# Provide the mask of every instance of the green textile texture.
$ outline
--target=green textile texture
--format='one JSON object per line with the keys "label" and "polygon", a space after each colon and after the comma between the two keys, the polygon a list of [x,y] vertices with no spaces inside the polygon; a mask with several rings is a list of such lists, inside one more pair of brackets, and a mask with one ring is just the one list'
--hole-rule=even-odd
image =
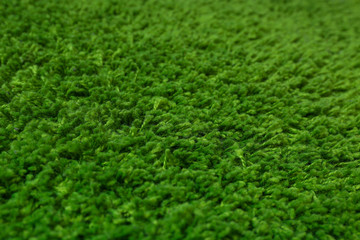
{"label": "green textile texture", "polygon": [[0,0],[0,240],[141,239],[179,240],[254,239],[324,239],[360,239],[360,0],[289,0]]}

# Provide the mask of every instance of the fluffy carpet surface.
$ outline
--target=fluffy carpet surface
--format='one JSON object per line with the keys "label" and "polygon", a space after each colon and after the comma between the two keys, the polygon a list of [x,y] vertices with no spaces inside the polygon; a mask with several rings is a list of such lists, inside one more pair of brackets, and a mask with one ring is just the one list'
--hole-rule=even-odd
{"label": "fluffy carpet surface", "polygon": [[317,239],[360,239],[360,4],[358,0],[299,1],[183,0],[77,0],[0,0],[0,239],[66,239]]}

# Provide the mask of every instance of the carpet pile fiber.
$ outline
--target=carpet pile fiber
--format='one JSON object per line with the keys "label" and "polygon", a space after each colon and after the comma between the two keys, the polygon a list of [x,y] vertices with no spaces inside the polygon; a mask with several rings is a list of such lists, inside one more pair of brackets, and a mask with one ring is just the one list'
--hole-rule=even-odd
{"label": "carpet pile fiber", "polygon": [[8,240],[87,239],[99,240],[108,239],[307,239],[360,239],[360,2],[356,0],[283,1],[277,0],[147,0],[0,0],[0,239]]}

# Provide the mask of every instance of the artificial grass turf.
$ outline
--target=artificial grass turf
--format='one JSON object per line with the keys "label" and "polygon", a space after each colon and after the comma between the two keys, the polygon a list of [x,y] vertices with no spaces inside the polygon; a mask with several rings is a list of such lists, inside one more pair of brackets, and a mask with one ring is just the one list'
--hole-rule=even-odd
{"label": "artificial grass turf", "polygon": [[360,239],[360,168],[359,164],[360,84],[360,2],[347,0],[317,1],[213,1],[195,0],[122,1],[118,0],[50,1],[35,0],[19,1],[1,0],[0,9],[0,239],[337,239]]}

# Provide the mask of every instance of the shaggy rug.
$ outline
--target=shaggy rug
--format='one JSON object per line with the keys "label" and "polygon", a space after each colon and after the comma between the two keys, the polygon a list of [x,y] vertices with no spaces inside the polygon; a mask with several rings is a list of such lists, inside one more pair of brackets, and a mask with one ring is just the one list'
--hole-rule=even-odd
{"label": "shaggy rug", "polygon": [[8,240],[127,239],[200,239],[324,239],[360,239],[360,2],[356,0],[288,0],[128,0],[0,0],[0,239]]}

